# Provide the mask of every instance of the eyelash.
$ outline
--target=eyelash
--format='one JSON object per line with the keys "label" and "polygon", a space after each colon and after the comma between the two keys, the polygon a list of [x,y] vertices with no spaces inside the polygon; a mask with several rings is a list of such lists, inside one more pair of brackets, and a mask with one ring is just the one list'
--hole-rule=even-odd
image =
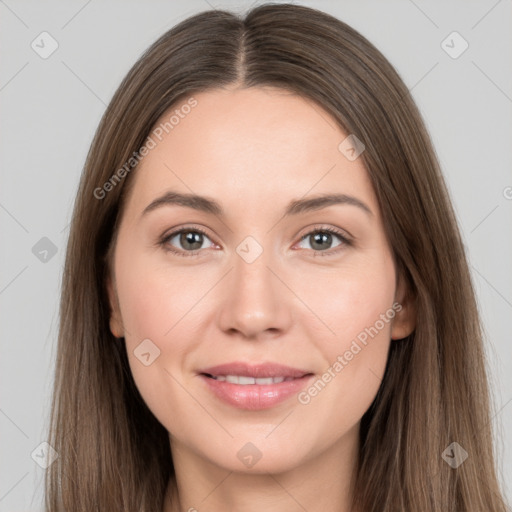
{"label": "eyelash", "polygon": [[[322,233],[329,233],[338,237],[341,242],[336,248],[323,251],[315,251],[311,249],[316,254],[312,254],[315,258],[317,255],[326,256],[332,256],[337,254],[341,250],[348,246],[352,246],[353,242],[341,231],[331,227],[316,227],[300,237],[300,242],[301,242],[313,234]],[[206,231],[198,227],[185,227],[172,232],[161,239],[159,243],[164,249],[166,251],[182,257],[192,257],[197,255],[202,249],[199,249],[195,251],[186,251],[178,250],[169,245],[169,241],[177,235],[185,232],[200,233],[208,238],[210,238]]]}

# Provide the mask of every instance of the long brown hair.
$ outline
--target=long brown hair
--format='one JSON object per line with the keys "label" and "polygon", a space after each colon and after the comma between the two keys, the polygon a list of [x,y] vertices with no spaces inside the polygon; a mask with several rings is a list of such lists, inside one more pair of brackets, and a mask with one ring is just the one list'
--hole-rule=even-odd
{"label": "long brown hair", "polygon": [[[353,509],[369,512],[456,512],[506,511],[496,475],[491,432],[490,404],[480,323],[466,257],[457,224],[431,141],[409,92],[393,67],[373,45],[348,25],[318,10],[290,4],[257,6],[243,17],[224,11],[209,11],[190,17],[160,37],[139,59],[119,86],[102,119],[91,146],[79,186],[70,232],[63,278],[57,358],[49,440],[59,456],[46,473],[46,511],[161,511],[167,484],[174,476],[168,434],[144,403],[131,376],[124,343],[114,338],[109,329],[109,306],[105,284],[111,268],[110,255],[128,187],[137,165],[125,166],[145,142],[157,120],[171,107],[201,91],[232,84],[247,87],[268,85],[285,89],[311,100],[331,114],[345,132],[356,135],[365,145],[363,157],[381,208],[386,231],[400,274],[404,278],[417,312],[415,331],[408,338],[392,342],[385,374],[375,400],[362,419]],[[455,441],[468,453],[468,458],[455,469],[441,455]]]}

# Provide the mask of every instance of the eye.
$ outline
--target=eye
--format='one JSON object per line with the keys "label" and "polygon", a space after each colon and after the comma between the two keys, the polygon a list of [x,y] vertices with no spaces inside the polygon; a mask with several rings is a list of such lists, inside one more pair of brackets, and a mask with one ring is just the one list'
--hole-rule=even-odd
{"label": "eye", "polygon": [[[196,227],[190,227],[186,228],[182,228],[164,236],[160,242],[163,248],[168,251],[181,256],[193,256],[197,254],[202,247],[205,239],[209,239],[205,231]],[[177,244],[179,248],[175,248]]]}
{"label": "eye", "polygon": [[[318,227],[311,231],[310,231],[301,237],[301,243],[306,241],[310,244],[310,249],[317,253],[315,256],[320,252],[322,256],[327,255],[332,255],[337,253],[345,247],[353,244],[350,239],[340,230],[330,227]],[[337,238],[340,242],[336,245],[334,245],[335,250],[332,250],[333,239]]]}
{"label": "eye", "polygon": [[[210,239],[205,231],[198,227],[185,227],[163,236],[159,243],[165,250],[174,254],[187,257],[196,256],[203,248],[204,240],[210,240],[212,248],[216,246]],[[308,241],[310,246],[309,249],[313,251],[313,256],[321,255],[324,256],[335,254],[347,246],[352,246],[352,241],[342,231],[331,227],[324,227],[320,226],[310,231],[301,237],[299,244]],[[337,238],[340,241],[332,248],[333,240]]]}

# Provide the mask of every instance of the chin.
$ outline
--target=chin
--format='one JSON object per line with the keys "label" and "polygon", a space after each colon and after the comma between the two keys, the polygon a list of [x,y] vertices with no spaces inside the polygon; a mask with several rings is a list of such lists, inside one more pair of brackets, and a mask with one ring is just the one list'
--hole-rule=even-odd
{"label": "chin", "polygon": [[273,443],[263,437],[252,440],[233,440],[228,447],[224,446],[221,453],[205,453],[204,456],[214,465],[229,471],[246,474],[276,474],[291,471],[299,466],[308,458],[306,452],[298,452],[298,446],[305,448],[304,443],[296,440],[283,445],[282,441],[277,436]]}

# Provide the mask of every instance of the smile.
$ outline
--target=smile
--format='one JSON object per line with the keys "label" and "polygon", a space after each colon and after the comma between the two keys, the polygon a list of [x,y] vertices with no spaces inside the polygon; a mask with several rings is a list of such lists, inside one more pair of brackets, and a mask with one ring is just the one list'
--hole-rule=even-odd
{"label": "smile", "polygon": [[268,409],[284,402],[301,391],[314,376],[313,372],[272,363],[265,363],[254,365],[241,362],[234,362],[205,369],[198,373],[208,389],[214,396],[225,404],[241,409],[254,410]]}
{"label": "smile", "polygon": [[282,376],[278,377],[256,378],[245,376],[225,375],[227,376],[219,375],[220,376],[206,375],[218,381],[224,382],[225,381],[233,384],[246,385],[265,385],[278,384],[285,381],[290,381],[295,379],[292,377],[286,377]]}

